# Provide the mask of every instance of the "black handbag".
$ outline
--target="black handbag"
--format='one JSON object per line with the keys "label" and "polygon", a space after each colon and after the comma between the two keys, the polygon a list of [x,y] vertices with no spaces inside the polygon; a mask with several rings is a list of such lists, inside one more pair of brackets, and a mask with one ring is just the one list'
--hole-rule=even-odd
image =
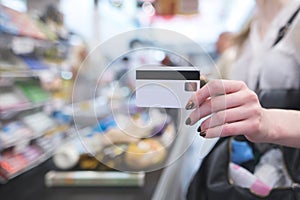
{"label": "black handbag", "polygon": [[296,90],[297,89],[272,89],[268,90],[264,89],[260,89],[256,91],[262,107],[267,108],[272,108],[291,109],[300,110],[300,89]]}
{"label": "black handbag", "polygon": [[275,188],[272,189],[268,196],[263,197],[253,193],[247,188],[243,188],[232,183],[229,176],[229,165],[231,158],[231,145],[232,137],[229,138],[221,139],[214,148],[203,161],[201,166],[191,183],[187,195],[187,199],[192,200],[261,200],[265,199],[276,200],[300,200],[300,179],[300,149],[281,147],[286,168],[294,184],[289,187]]}

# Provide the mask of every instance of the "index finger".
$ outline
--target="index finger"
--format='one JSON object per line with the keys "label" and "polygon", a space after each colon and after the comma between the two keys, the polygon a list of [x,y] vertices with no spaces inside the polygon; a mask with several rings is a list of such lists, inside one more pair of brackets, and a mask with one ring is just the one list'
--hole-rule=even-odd
{"label": "index finger", "polygon": [[189,100],[185,108],[188,110],[193,109],[198,107],[203,103],[204,103],[206,99],[211,98],[217,96],[228,94],[232,93],[237,92],[247,87],[245,83],[241,81],[225,80],[213,80],[211,81],[210,81],[204,86],[200,89],[196,91],[196,92]]}

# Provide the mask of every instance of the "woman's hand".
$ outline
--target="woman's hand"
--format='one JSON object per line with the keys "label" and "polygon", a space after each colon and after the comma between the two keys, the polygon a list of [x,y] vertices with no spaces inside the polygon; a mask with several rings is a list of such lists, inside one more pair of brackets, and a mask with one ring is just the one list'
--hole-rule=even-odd
{"label": "woman's hand", "polygon": [[220,80],[214,80],[209,82],[192,96],[186,106],[187,111],[193,109],[193,110],[186,122],[187,125],[192,125],[202,118],[209,116],[199,127],[198,130],[201,136],[207,138],[231,136],[232,135],[245,135],[250,141],[257,142],[265,140],[266,134],[260,134],[262,131],[261,122],[265,109],[262,108],[259,102],[257,95],[247,87],[245,83],[240,81]]}

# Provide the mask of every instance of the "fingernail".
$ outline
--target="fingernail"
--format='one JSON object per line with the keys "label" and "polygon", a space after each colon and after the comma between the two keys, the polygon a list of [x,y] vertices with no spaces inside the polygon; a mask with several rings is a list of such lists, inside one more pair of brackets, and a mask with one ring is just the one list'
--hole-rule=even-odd
{"label": "fingernail", "polygon": [[191,124],[191,120],[190,117],[186,119],[185,123],[186,125],[190,125]]}
{"label": "fingernail", "polygon": [[202,131],[198,134],[202,137],[206,137],[206,131]]}
{"label": "fingernail", "polygon": [[187,104],[185,108],[186,110],[190,110],[191,109],[195,106],[194,102],[190,100]]}
{"label": "fingernail", "polygon": [[200,134],[201,131],[201,125],[200,125],[197,130]]}
{"label": "fingernail", "polygon": [[200,79],[200,88],[204,87],[203,86],[207,84],[208,80],[203,76],[201,76]]}
{"label": "fingernail", "polygon": [[218,96],[226,95],[223,93],[219,93],[215,94],[216,98]]}

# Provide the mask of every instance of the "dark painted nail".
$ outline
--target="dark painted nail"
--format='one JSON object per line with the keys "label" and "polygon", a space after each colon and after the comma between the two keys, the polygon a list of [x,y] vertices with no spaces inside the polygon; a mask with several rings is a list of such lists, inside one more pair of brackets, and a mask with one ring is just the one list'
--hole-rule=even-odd
{"label": "dark painted nail", "polygon": [[201,88],[205,85],[206,85],[208,81],[205,77],[201,76],[200,79],[200,88]]}
{"label": "dark painted nail", "polygon": [[201,131],[199,135],[202,137],[206,137],[206,131]]}
{"label": "dark painted nail", "polygon": [[191,124],[191,120],[190,117],[186,119],[185,123],[186,125],[190,125]]}
{"label": "dark painted nail", "polygon": [[193,101],[190,100],[187,104],[185,108],[187,110],[193,109],[195,105]]}
{"label": "dark painted nail", "polygon": [[201,125],[200,125],[197,130],[200,134],[201,131]]}

